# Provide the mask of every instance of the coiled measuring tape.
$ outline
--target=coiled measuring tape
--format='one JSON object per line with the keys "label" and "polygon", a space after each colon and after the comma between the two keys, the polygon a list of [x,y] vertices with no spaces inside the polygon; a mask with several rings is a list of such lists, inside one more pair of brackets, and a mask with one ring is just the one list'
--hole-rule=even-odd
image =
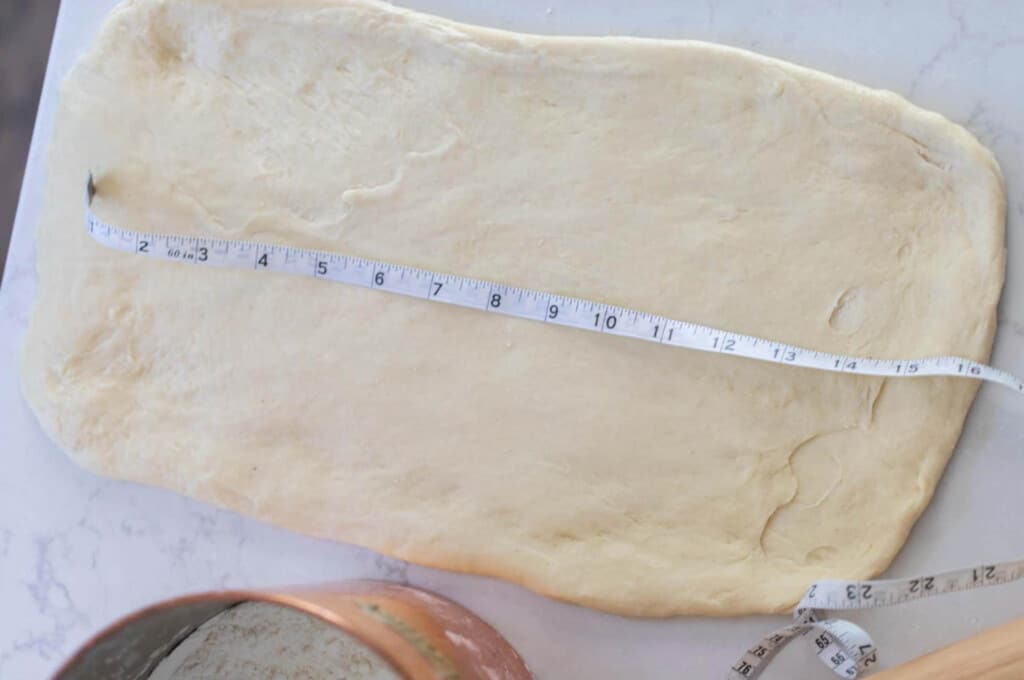
{"label": "coiled measuring tape", "polygon": [[926,598],[1012,582],[1024,578],[1024,560],[973,567],[915,578],[858,581],[824,580],[812,584],[799,603],[794,613],[794,623],[774,631],[747,650],[729,671],[728,680],[752,680],[761,674],[776,654],[792,640],[807,636],[811,638],[816,656],[840,677],[854,679],[864,672],[870,671],[878,661],[878,654],[871,637],[860,627],[848,620],[823,618],[824,611],[851,611],[898,605]]}
{"label": "coiled measuring tape", "polygon": [[[247,241],[141,232],[113,226],[98,218],[90,208],[96,191],[91,174],[86,185],[86,228],[95,241],[115,250],[201,266],[234,268],[311,277],[515,317],[695,350],[734,355],[769,362],[843,373],[889,377],[953,376],[995,382],[1024,395],[1024,381],[1007,372],[966,358],[948,356],[913,359],[876,359],[827,353],[598,302],[335,253]],[[1012,581],[1024,577],[1024,561],[977,567],[913,579],[861,581],[820,581],[812,585],[795,610],[795,622],[758,641],[728,672],[729,680],[751,680],[759,676],[775,654],[793,639],[811,634],[817,656],[840,677],[854,679],[878,662],[873,641],[864,630],[849,621],[822,618],[822,611],[859,609],[899,604],[917,599]]]}

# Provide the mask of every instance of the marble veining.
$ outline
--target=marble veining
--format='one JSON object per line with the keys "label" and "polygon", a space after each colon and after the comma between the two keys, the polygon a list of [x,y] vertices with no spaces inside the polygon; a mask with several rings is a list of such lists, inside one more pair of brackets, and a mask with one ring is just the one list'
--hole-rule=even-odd
{"label": "marble veining", "polygon": [[[439,572],[380,556],[361,548],[303,537],[157,489],[100,479],[74,466],[42,433],[19,393],[15,364],[35,293],[33,228],[39,208],[57,84],[114,0],[64,0],[39,116],[0,297],[0,619],[0,679],[44,678],[86,638],[119,616],[158,599],[204,589],[319,582],[349,578],[379,578],[421,585],[455,598],[490,620],[523,654],[540,679],[720,677],[741,649],[784,618],[627,620],[547,600],[518,587],[489,579]],[[544,33],[619,34],[706,39],[753,49],[899,93],[968,127],[999,156],[1011,200],[1008,212],[1008,273],[993,363],[1024,374],[1024,98],[1017,83],[1024,58],[1024,3],[911,0],[824,1],[815,3],[708,0],[704,3],[622,3],[617,0],[522,0],[517,3],[481,3],[470,0],[403,0],[401,4],[474,23]],[[980,393],[959,446],[933,502],[889,573],[901,576],[1024,555],[1024,527],[1016,520],[1022,509],[1017,479],[1023,479],[1024,403],[998,387],[984,387]],[[852,617],[873,632],[888,666],[1024,613],[1024,587],[1019,584],[892,611],[871,612]],[[830,676],[800,645],[784,653],[768,678]]]}

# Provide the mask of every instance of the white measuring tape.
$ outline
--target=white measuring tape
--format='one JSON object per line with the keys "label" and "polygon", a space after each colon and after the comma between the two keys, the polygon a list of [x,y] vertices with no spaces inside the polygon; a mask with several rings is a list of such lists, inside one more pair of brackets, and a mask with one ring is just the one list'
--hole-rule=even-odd
{"label": "white measuring tape", "polygon": [[760,675],[777,652],[797,637],[811,636],[816,656],[842,678],[857,678],[861,672],[870,670],[878,661],[877,651],[870,636],[856,624],[840,619],[822,619],[823,611],[846,611],[898,605],[925,598],[1007,583],[1024,578],[1024,560],[979,566],[914,578],[859,581],[824,580],[813,583],[798,605],[794,614],[795,622],[772,633],[747,650],[729,671],[728,680],[752,680]]}
{"label": "white measuring tape", "polygon": [[[254,242],[139,232],[113,226],[99,219],[90,209],[95,190],[91,174],[86,185],[86,227],[94,240],[110,248],[164,260],[179,261],[202,266],[235,268],[298,275],[343,283],[510,316],[701,351],[730,354],[763,361],[836,372],[887,377],[953,376],[995,382],[1024,395],[1024,381],[1007,372],[965,358],[944,356],[915,359],[874,359],[821,352],[629,309],[581,299],[340,254]],[[1024,562],[1010,562],[912,579],[861,581],[820,581],[811,586],[795,610],[795,622],[774,632],[749,649],[728,673],[729,680],[751,680],[759,676],[776,653],[793,639],[811,634],[817,657],[843,678],[856,678],[878,661],[874,643],[865,631],[849,621],[821,618],[822,610],[850,610],[898,604],[930,596],[1005,583],[1024,577]]]}
{"label": "white measuring tape", "polygon": [[1024,381],[1007,372],[964,358],[947,356],[916,359],[873,359],[821,352],[643,312],[581,299],[340,254],[256,242],[138,232],[109,225],[94,215],[89,207],[95,192],[91,175],[87,184],[86,224],[93,239],[110,248],[165,260],[179,261],[202,266],[248,269],[260,272],[286,273],[338,282],[520,318],[701,351],[730,354],[763,361],[851,374],[891,377],[955,376],[995,382],[1024,394]]}

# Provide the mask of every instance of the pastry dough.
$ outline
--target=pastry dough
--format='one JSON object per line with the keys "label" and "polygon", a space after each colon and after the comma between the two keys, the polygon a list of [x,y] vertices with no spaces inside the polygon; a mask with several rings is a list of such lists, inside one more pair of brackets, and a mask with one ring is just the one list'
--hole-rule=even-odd
{"label": "pastry dough", "polygon": [[815,578],[869,578],[887,567],[932,494],[978,386],[952,377],[893,380],[826,373],[671,348],[481,313],[311,279],[198,268],[110,251],[92,242],[83,228],[82,184],[91,169],[100,189],[94,208],[104,220],[133,229],[261,240],[359,255],[607,302],[833,352],[889,358],[952,354],[987,360],[1004,269],[1002,180],[993,156],[963,129],[896,96],[737,49],[689,41],[529,36],[467,26],[393,7],[354,0],[135,0],[121,4],[63,86],[38,237],[39,297],[23,352],[23,391],[47,431],[81,464],[101,474],[167,487],[295,530],[359,544],[424,565],[503,577],[558,598],[628,615],[731,614],[784,611]]}

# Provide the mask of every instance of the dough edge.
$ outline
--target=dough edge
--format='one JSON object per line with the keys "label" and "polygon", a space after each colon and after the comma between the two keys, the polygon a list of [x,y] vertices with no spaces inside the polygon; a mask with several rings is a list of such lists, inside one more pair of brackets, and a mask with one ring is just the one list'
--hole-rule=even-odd
{"label": "dough edge", "polygon": [[[828,82],[856,92],[876,105],[899,106],[906,123],[940,129],[974,164],[990,168],[999,179],[999,186],[992,184],[992,200],[985,203],[996,208],[992,219],[1002,225],[1005,221],[1005,195],[1001,188],[1001,173],[992,153],[969,132],[940,114],[919,108],[896,93],[873,89],[805,67],[737,48],[694,40],[669,40],[623,37],[536,36],[458,23],[398,7],[373,4],[377,8],[399,16],[412,17],[439,30],[457,29],[476,41],[500,43],[511,40],[521,43],[546,43],[552,47],[620,44],[642,49],[647,46],[686,43],[797,72],[804,77]],[[573,595],[571,587],[560,588],[548,579],[509,569],[501,561],[482,557],[459,564],[457,555],[440,550],[407,549],[365,536],[355,538],[339,536],[329,531],[315,531],[306,526],[292,526],[280,517],[262,516],[247,509],[244,514],[309,535],[355,543],[416,564],[457,572],[502,578],[558,600],[629,616],[667,617],[681,614],[724,616],[788,611],[795,601],[783,604],[748,601],[749,606],[738,608],[729,602],[695,602],[684,608],[658,600],[625,603],[620,598]],[[58,410],[41,385],[30,342],[26,342],[22,352],[21,375],[23,393],[47,435],[56,442],[81,466],[100,475],[171,489],[181,494],[187,491],[141,476],[124,475],[102,464],[103,456],[93,456],[87,450],[79,449],[60,431]],[[870,578],[885,570],[895,558],[935,491],[939,478],[953,452],[963,426],[963,419],[948,441],[942,445],[948,454],[938,457],[924,495],[915,500],[916,510],[892,537],[883,555],[856,575],[844,575],[850,578]],[[197,497],[220,507],[240,512],[240,504],[226,494],[205,493]],[[993,308],[986,326],[986,361],[989,356],[996,329],[996,312]],[[335,6],[331,0],[307,0],[295,4],[296,9]],[[40,332],[35,326],[39,315],[34,312],[27,340],[38,336]],[[136,0],[127,0],[113,12],[130,11]],[[1000,275],[1005,262],[1004,247]]]}

